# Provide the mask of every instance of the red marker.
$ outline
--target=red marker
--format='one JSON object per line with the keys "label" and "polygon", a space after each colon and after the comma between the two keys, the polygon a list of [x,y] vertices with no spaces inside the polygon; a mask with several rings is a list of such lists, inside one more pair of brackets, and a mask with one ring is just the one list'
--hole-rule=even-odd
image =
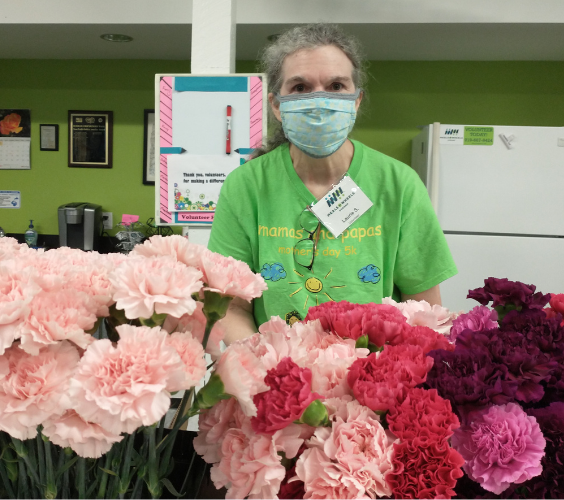
{"label": "red marker", "polygon": [[230,154],[231,152],[231,124],[232,108],[229,104],[227,107],[227,116],[226,118],[227,122],[226,143],[226,154]]}

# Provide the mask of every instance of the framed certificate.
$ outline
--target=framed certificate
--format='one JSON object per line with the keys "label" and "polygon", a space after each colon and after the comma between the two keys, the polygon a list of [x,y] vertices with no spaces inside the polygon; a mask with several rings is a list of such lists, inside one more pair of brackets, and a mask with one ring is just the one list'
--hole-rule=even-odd
{"label": "framed certificate", "polygon": [[40,151],[59,151],[59,124],[40,124]]}
{"label": "framed certificate", "polygon": [[143,165],[143,184],[148,185],[155,185],[155,109],[144,109],[144,142]]}
{"label": "framed certificate", "polygon": [[112,168],[113,121],[113,111],[77,111],[71,110],[68,112],[69,128],[69,167],[100,168]]}

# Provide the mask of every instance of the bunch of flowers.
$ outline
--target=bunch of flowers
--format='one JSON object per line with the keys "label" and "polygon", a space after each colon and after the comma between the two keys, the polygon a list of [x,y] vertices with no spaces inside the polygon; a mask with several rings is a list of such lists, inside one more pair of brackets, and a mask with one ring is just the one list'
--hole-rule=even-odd
{"label": "bunch of flowers", "polygon": [[[266,287],[263,279],[242,262],[220,256],[179,236],[154,236],[125,256],[120,254],[104,255],[67,248],[45,251],[32,250],[10,238],[0,238],[0,441],[2,445],[0,460],[0,496],[13,498],[138,497],[145,491],[153,497],[161,496],[163,486],[173,489],[168,479],[171,452],[177,430],[198,410],[195,406],[188,411],[189,401],[206,372],[205,350],[217,358],[223,334],[221,321],[233,296],[250,301],[259,296]],[[186,390],[173,429],[165,435],[164,418],[171,405],[171,393]]]}
{"label": "bunch of flowers", "polygon": [[[455,341],[454,351],[436,350],[428,354],[435,361],[422,387],[437,390],[439,395],[450,402],[461,423],[460,428],[455,430],[451,443],[464,459],[465,476],[455,490],[459,496],[467,498],[500,495],[505,498],[562,498],[564,479],[564,411],[564,324],[562,320],[564,295],[545,295],[536,291],[536,286],[488,277],[483,288],[471,290],[468,296],[483,304],[454,320],[450,335]],[[493,310],[487,307],[492,301]]]}
{"label": "bunch of flowers", "polygon": [[[330,302],[311,308],[304,322],[289,326],[276,316],[261,326],[258,334],[229,346],[219,359],[209,384],[197,395],[206,409],[200,417],[200,433],[193,443],[196,450],[211,466],[211,476],[217,488],[226,487],[228,498],[371,498],[381,497],[410,498],[451,498],[458,478],[462,476],[463,457],[450,444],[453,433],[460,425],[449,401],[441,397],[436,390],[418,387],[425,382],[433,364],[429,351],[453,348],[445,335],[426,326],[410,325],[399,304],[355,304]],[[451,313],[434,310],[436,327]]]}

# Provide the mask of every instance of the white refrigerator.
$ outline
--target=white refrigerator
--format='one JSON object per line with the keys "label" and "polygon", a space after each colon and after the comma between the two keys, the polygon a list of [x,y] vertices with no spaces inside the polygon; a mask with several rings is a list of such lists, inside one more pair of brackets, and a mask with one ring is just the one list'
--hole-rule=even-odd
{"label": "white refrigerator", "polygon": [[467,311],[479,303],[466,298],[468,290],[482,286],[485,278],[492,276],[537,285],[537,291],[557,293],[564,293],[564,127],[534,127],[463,125],[434,123],[425,127],[412,142],[412,166],[426,185],[458,269],[458,275],[441,283],[442,304],[452,311]]}

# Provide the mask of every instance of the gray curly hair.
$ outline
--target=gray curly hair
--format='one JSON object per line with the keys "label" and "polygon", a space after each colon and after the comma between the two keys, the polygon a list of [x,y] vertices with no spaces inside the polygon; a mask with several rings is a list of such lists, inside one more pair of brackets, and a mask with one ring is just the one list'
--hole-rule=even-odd
{"label": "gray curly hair", "polygon": [[[260,63],[260,71],[267,75],[269,91],[275,94],[280,91],[282,84],[282,68],[285,58],[299,50],[308,49],[331,45],[336,46],[344,52],[353,65],[353,72],[352,77],[356,88],[362,88],[366,80],[366,74],[361,47],[357,39],[344,33],[337,25],[317,23],[294,27],[280,35],[275,41],[264,49]],[[269,109],[269,124],[273,129],[262,148],[256,149],[252,156],[254,158],[273,150],[280,145],[288,141],[284,134],[280,122],[276,120]]]}

